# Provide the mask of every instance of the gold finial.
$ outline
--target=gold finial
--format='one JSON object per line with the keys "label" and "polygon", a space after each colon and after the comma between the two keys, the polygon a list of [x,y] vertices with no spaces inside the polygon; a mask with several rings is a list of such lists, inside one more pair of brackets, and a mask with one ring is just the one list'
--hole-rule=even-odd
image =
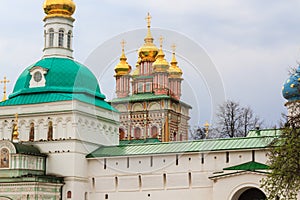
{"label": "gold finial", "polygon": [[120,43],[122,48],[122,52],[121,59],[126,59],[127,61],[126,55],[125,57],[125,52],[124,48],[125,50],[126,41],[123,39]]}
{"label": "gold finial", "polygon": [[18,125],[18,115],[16,112],[15,117],[13,131],[13,142],[19,142],[19,138]]}
{"label": "gold finial", "polygon": [[171,47],[174,54],[175,54],[176,49],[176,45],[173,43]]}
{"label": "gold finial", "polygon": [[206,124],[205,122],[204,126],[206,133],[206,135],[208,135],[208,131],[209,131],[210,124],[206,121]]}
{"label": "gold finial", "polygon": [[149,12],[147,13],[147,17],[145,18],[147,22],[147,27],[150,28],[151,26],[151,18],[152,18]]}
{"label": "gold finial", "polygon": [[150,28],[151,26],[151,18],[152,18],[149,12],[148,13],[146,18],[145,18],[147,22],[147,26],[148,30],[147,31],[147,35],[145,39],[145,42],[148,43],[153,43],[153,39]]}
{"label": "gold finial", "polygon": [[123,52],[126,44],[126,41],[123,39],[120,44],[121,44],[122,48],[122,50]]}
{"label": "gold finial", "polygon": [[161,35],[159,39],[160,43],[160,47],[162,50],[163,40],[164,39]]}
{"label": "gold finial", "polygon": [[6,84],[10,82],[9,79],[8,81],[5,75],[3,80],[0,80],[1,85],[3,83],[4,84],[3,91],[3,97],[2,101],[6,101],[7,99],[6,92],[7,88]]}

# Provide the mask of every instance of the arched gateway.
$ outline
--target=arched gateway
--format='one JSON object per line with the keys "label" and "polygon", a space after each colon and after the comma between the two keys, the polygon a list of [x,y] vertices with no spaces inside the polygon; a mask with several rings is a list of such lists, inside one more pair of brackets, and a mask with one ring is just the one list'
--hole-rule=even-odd
{"label": "arched gateway", "polygon": [[259,189],[254,187],[250,188],[249,187],[247,188],[243,188],[236,192],[232,198],[231,200],[265,200],[266,198],[265,194]]}

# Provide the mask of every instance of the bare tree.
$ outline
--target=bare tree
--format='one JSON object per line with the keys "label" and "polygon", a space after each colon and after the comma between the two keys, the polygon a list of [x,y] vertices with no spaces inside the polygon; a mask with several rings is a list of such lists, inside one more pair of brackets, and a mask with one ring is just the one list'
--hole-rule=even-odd
{"label": "bare tree", "polygon": [[234,101],[229,100],[220,105],[219,108],[217,115],[217,127],[216,127],[219,132],[221,137],[242,137],[246,136],[249,130],[257,127],[262,125],[262,121],[256,116],[254,114],[253,110],[249,107],[242,107],[238,102],[234,102]]}

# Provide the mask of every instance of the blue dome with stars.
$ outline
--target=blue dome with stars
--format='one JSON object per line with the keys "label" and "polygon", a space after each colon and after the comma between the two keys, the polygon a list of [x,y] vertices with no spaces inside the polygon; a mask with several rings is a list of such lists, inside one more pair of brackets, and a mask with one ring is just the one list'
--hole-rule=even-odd
{"label": "blue dome with stars", "polygon": [[294,74],[293,74],[287,79],[282,88],[282,91],[283,97],[289,101],[291,101],[300,100],[300,66],[299,66]]}

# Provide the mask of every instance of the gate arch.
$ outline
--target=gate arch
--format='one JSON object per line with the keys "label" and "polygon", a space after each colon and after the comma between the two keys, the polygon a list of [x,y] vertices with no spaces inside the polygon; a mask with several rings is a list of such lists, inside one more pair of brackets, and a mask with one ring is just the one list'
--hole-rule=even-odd
{"label": "gate arch", "polygon": [[237,191],[234,194],[231,199],[232,200],[265,200],[266,198],[266,194],[265,196],[264,192],[259,189],[255,187],[244,187],[242,188],[241,188]]}

